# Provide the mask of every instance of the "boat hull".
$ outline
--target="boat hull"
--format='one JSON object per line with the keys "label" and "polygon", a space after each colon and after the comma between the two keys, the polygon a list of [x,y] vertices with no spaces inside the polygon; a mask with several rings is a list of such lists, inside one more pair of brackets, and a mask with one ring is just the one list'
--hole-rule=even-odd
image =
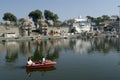
{"label": "boat hull", "polygon": [[27,74],[33,72],[47,72],[52,71],[56,69],[53,65],[52,67],[43,68],[35,69],[27,69],[26,67],[26,70]]}
{"label": "boat hull", "polygon": [[54,66],[56,63],[57,62],[51,61],[46,61],[42,63],[38,62],[33,62],[36,63],[32,65],[26,64],[26,68],[29,69],[35,69],[46,68]]}

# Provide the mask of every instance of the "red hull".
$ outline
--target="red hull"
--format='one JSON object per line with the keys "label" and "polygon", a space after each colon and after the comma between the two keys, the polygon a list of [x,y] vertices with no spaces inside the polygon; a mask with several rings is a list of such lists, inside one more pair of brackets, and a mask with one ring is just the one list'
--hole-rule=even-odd
{"label": "red hull", "polygon": [[52,67],[44,68],[34,69],[30,69],[26,68],[27,75],[28,74],[32,72],[45,72],[52,71],[56,69],[53,65]]}
{"label": "red hull", "polygon": [[57,62],[51,61],[46,61],[42,63],[42,64],[38,62],[34,62],[36,63],[34,65],[30,65],[26,64],[26,68],[29,69],[35,69],[46,68],[54,66],[56,63]]}

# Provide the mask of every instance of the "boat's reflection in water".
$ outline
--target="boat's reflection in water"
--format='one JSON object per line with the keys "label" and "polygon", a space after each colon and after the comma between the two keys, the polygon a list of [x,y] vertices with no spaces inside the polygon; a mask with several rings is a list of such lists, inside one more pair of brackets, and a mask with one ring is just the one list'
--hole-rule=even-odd
{"label": "boat's reflection in water", "polygon": [[55,70],[57,68],[54,66],[46,68],[34,69],[27,69],[26,67],[26,72],[28,73],[40,71],[38,72],[46,72]]}
{"label": "boat's reflection in water", "polygon": [[28,69],[26,68],[27,77],[26,80],[29,80],[32,74],[32,73],[37,72],[41,72],[43,77],[45,73],[51,71],[56,70],[56,67],[54,66],[46,68],[34,69]]}

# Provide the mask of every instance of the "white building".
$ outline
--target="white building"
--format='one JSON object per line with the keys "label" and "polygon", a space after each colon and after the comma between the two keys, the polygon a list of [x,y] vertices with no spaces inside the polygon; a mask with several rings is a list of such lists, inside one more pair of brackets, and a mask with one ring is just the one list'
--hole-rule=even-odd
{"label": "white building", "polygon": [[15,33],[6,33],[5,32],[4,37],[9,38],[17,38],[19,36]]}
{"label": "white building", "polygon": [[79,18],[75,18],[74,20],[75,22],[73,24],[71,29],[73,29],[73,27],[76,31],[76,33],[87,32],[85,31],[89,32],[90,31],[92,27],[91,28],[91,24],[88,20],[87,22],[87,19],[82,19],[80,16]]}

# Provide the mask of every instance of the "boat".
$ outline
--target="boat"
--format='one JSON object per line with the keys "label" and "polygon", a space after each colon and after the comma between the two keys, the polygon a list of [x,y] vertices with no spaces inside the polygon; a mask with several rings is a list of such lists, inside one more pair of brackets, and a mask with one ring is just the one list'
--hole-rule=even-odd
{"label": "boat", "polygon": [[47,60],[43,61],[45,62],[40,63],[39,61],[35,61],[34,64],[31,65],[27,64],[26,63],[26,68],[29,69],[34,69],[47,68],[51,67],[56,65],[56,62],[55,61]]}
{"label": "boat", "polygon": [[32,72],[46,72],[56,70],[55,66],[51,66],[53,67],[42,68],[38,69],[27,69],[26,67],[26,73],[28,74]]}
{"label": "boat", "polygon": [[54,66],[50,67],[44,68],[30,69],[26,68],[26,70],[27,76],[25,80],[30,80],[30,78],[32,74],[33,73],[37,72],[41,72],[42,74],[40,75],[43,75],[48,72],[51,71],[56,70],[56,67]]}

